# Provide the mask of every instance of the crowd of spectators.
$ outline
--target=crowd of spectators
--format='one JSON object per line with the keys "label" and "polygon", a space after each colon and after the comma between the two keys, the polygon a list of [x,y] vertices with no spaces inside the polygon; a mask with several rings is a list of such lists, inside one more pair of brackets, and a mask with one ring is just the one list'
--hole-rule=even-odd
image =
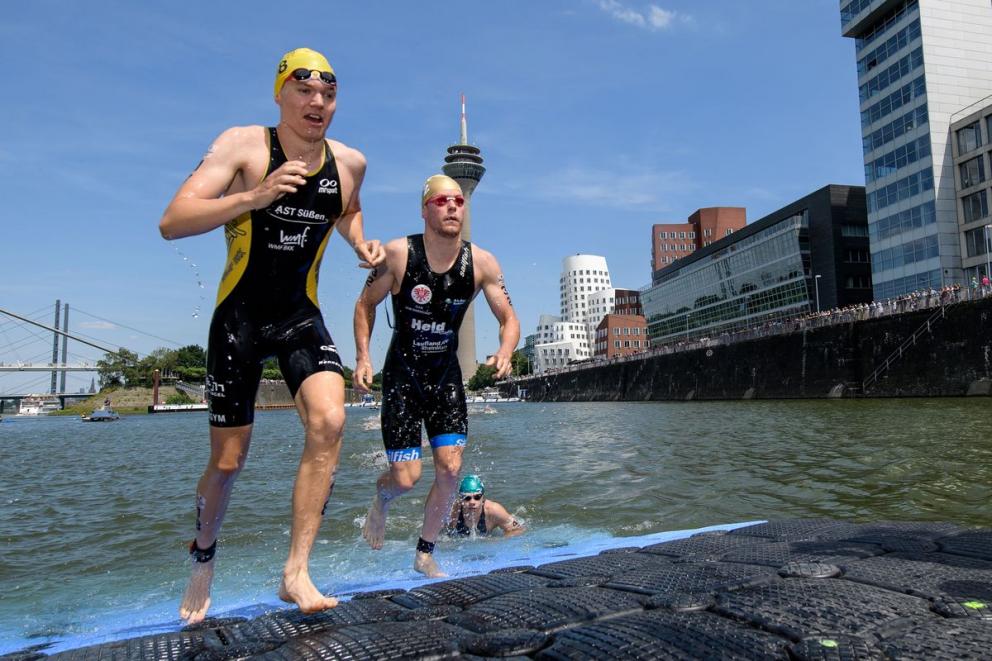
{"label": "crowd of spectators", "polygon": [[621,362],[634,361],[656,355],[664,355],[725,345],[764,337],[794,333],[810,329],[861,321],[921,310],[939,308],[956,303],[992,296],[992,284],[986,276],[980,281],[974,277],[967,287],[957,284],[945,286],[938,290],[931,287],[884,300],[857,304],[818,312],[814,311],[795,316],[772,319],[758,325],[732,330],[725,330],[716,335],[684,339],[661,344],[654,344],[646,351],[608,359],[599,357],[548,370],[544,374],[556,374]]}

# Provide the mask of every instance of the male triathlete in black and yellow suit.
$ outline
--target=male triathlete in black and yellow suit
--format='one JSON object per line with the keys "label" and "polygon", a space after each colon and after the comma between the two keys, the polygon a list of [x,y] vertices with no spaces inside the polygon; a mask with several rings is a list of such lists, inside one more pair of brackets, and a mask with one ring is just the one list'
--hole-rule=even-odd
{"label": "male triathlete in black and yellow suit", "polygon": [[376,494],[363,527],[363,535],[373,549],[382,549],[389,502],[411,489],[421,477],[421,424],[426,427],[433,457],[435,479],[425,505],[424,521],[414,557],[414,569],[431,577],[444,576],[433,557],[434,545],[451,507],[468,433],[465,399],[456,352],[458,328],[473,297],[481,290],[499,324],[500,347],[487,363],[495,367],[495,377],[500,380],[511,372],[511,356],[519,338],[519,323],[511,304],[498,262],[491,253],[461,239],[465,200],[458,182],[444,175],[435,175],[426,180],[421,199],[421,214],[424,220],[424,233],[388,242],[385,263],[374,270],[356,304],[354,321],[357,365],[352,379],[356,388],[369,388],[373,374],[369,345],[377,304],[391,294],[396,323],[383,374],[382,433],[390,468],[377,479]]}
{"label": "male triathlete in black and yellow suit", "polygon": [[[229,250],[209,334],[207,381],[211,425],[225,427],[252,424],[255,398],[264,358],[278,356],[281,371],[294,398],[305,378],[319,371],[342,372],[340,359],[320,313],[316,297],[318,269],[335,221],[341,215],[342,203],[338,172],[332,151],[325,142],[323,160],[318,169],[306,175],[306,183],[264,208],[247,211],[224,227]],[[268,128],[270,156],[267,172],[274,172],[287,161],[275,128]]]}
{"label": "male triathlete in black and yellow suit", "polygon": [[295,49],[279,60],[273,91],[281,114],[277,127],[234,127],[221,134],[167,207],[159,226],[165,239],[195,235],[225,226],[229,249],[210,332],[207,387],[210,406],[211,457],[197,487],[196,535],[189,548],[194,568],[180,607],[180,616],[191,624],[202,620],[209,608],[217,539],[235,478],[243,467],[251,436],[254,398],[264,358],[277,356],[304,425],[306,439],[294,489],[290,548],[278,595],[309,613],[335,606],[336,599],[320,594],[309,576],[308,561],[337,466],[344,420],[344,387],[338,355],[322,320],[317,301],[317,272],[330,233],[335,227],[355,250],[362,267],[374,267],[385,258],[380,243],[364,239],[359,193],[366,166],[363,154],[324,136],[336,109],[337,79],[325,56],[309,49]]}

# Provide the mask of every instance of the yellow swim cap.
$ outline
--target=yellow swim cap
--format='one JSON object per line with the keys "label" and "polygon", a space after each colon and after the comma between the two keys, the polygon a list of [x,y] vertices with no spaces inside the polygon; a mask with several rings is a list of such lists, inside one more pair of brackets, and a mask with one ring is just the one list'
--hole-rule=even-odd
{"label": "yellow swim cap", "polygon": [[334,70],[324,56],[320,53],[308,48],[298,48],[288,52],[281,58],[277,68],[274,86],[274,96],[278,96],[283,85],[294,70],[301,68],[326,72],[334,74]]}
{"label": "yellow swim cap", "polygon": [[456,190],[458,194],[462,194],[462,190],[457,181],[443,174],[437,174],[428,178],[425,183],[422,195],[422,206],[429,199],[442,191],[447,191]]}

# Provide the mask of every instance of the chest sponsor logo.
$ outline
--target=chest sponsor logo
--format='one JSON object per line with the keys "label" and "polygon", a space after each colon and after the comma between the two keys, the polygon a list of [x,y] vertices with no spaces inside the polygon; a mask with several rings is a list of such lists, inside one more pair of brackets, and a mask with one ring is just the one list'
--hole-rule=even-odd
{"label": "chest sponsor logo", "polygon": [[467,299],[455,299],[447,298],[444,303],[450,306],[459,307],[464,305],[467,303]]}
{"label": "chest sponsor logo", "polygon": [[327,224],[329,221],[326,215],[315,210],[295,207],[283,204],[266,207],[266,213],[271,217],[288,222],[315,225]]}
{"label": "chest sponsor logo", "polygon": [[325,178],[320,180],[318,191],[319,194],[336,194],[339,192],[339,188],[337,180]]}
{"label": "chest sponsor logo", "polygon": [[421,284],[417,284],[411,291],[411,297],[414,302],[421,305],[429,303],[432,298],[432,291],[428,286]]}
{"label": "chest sponsor logo", "polygon": [[419,319],[411,319],[411,328],[416,331],[428,332],[434,334],[447,334],[446,323],[442,322],[426,322]]}
{"label": "chest sponsor logo", "polygon": [[310,228],[306,226],[301,233],[289,234],[280,229],[279,232],[279,243],[271,242],[267,246],[272,250],[291,251],[295,251],[296,247],[302,248],[305,246],[308,233]]}
{"label": "chest sponsor logo", "polygon": [[462,278],[466,275],[470,254],[470,250],[466,249],[463,249],[459,261],[459,274]]}

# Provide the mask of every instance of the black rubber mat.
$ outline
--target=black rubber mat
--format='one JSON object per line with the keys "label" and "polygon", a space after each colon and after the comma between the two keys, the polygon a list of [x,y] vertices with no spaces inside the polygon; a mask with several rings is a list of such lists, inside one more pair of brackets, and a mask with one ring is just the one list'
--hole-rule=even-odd
{"label": "black rubber mat", "polygon": [[888,658],[896,660],[906,659],[921,660],[949,659],[960,660],[986,660],[992,657],[992,627],[990,622],[965,619],[943,620],[939,618],[912,623],[910,626],[898,629],[894,634],[887,636],[879,645]]}
{"label": "black rubber mat", "polygon": [[975,558],[940,553],[928,554],[910,554],[898,553],[852,562],[843,566],[845,579],[882,587],[890,590],[923,596],[932,599],[948,596],[968,600],[992,601],[992,562]]}
{"label": "black rubber mat", "polygon": [[189,631],[147,636],[72,650],[53,655],[46,658],[64,661],[115,661],[119,660],[164,661],[178,661],[188,659],[211,647],[222,646],[212,631]]}
{"label": "black rubber mat", "polygon": [[799,562],[837,564],[850,560],[869,557],[883,553],[881,547],[865,544],[832,540],[826,541],[773,542],[764,544],[757,544],[739,547],[725,553],[719,557],[720,561],[764,565],[778,568],[790,563]]}
{"label": "black rubber mat", "polygon": [[318,659],[322,660],[343,659],[353,660],[374,659],[428,658],[433,659],[453,658],[459,655],[460,641],[469,636],[465,631],[440,621],[402,623],[394,622],[348,626],[315,634],[290,641],[275,650],[252,658],[271,660],[281,660]]}
{"label": "black rubber mat", "polygon": [[940,539],[938,543],[943,552],[980,558],[992,561],[992,529],[966,532]]}
{"label": "black rubber mat", "polygon": [[430,584],[390,598],[395,602],[408,608],[419,608],[427,606],[450,605],[464,607],[489,598],[514,591],[543,587],[550,581],[546,578],[526,573],[510,573],[506,574],[491,574]]}
{"label": "black rubber mat", "polygon": [[793,657],[799,661],[887,661],[875,640],[843,635],[834,636],[816,636],[805,638],[791,645],[789,650]]}
{"label": "black rubber mat", "polygon": [[649,554],[635,553],[605,555],[572,559],[541,565],[529,572],[535,575],[555,579],[561,579],[584,576],[613,576],[623,572],[645,567],[667,564],[666,560]]}
{"label": "black rubber mat", "polygon": [[[410,591],[390,590],[361,594],[329,611],[307,616],[289,608],[253,619],[214,618],[180,631],[91,646],[52,655],[58,659],[215,661],[246,658],[292,659],[505,658],[802,659],[849,661],[868,659],[992,659],[992,530],[964,530],[954,524],[897,522],[859,524],[811,519],[795,519],[756,525],[733,533],[713,532],[639,549],[624,547],[586,558],[572,558],[536,567],[513,567],[478,576],[423,585]],[[7,656],[22,661],[45,658],[46,646],[33,646]]]}
{"label": "black rubber mat", "polygon": [[760,537],[778,541],[805,541],[819,539],[840,539],[857,531],[858,524],[827,519],[786,519],[757,524],[732,530],[727,534],[734,536]]}
{"label": "black rubber mat", "polygon": [[701,562],[697,563],[667,563],[626,572],[618,575],[604,586],[649,595],[668,595],[710,593],[722,589],[728,590],[734,588],[774,579],[776,574],[773,568],[728,563]]}
{"label": "black rubber mat", "polygon": [[671,660],[722,659],[785,659],[787,642],[775,636],[705,612],[688,614],[663,612],[656,610],[627,615],[574,628],[557,634],[552,645],[538,653],[537,659],[650,659]]}
{"label": "black rubber mat", "polygon": [[398,620],[408,609],[384,599],[363,599],[341,603],[336,608],[310,615],[306,615],[297,610],[286,610],[267,614],[249,622],[218,629],[217,634],[226,644],[237,644],[260,640],[272,640],[283,641],[342,626]]}
{"label": "black rubber mat", "polygon": [[717,595],[714,611],[725,616],[741,619],[794,640],[817,635],[842,634],[858,636],[902,618],[933,618],[934,614],[929,609],[929,602],[923,599],[838,579],[788,579]]}
{"label": "black rubber mat", "polygon": [[882,534],[895,534],[904,538],[936,539],[966,531],[960,525],[946,522],[882,521],[858,524],[858,533],[849,539],[855,540]]}
{"label": "black rubber mat", "polygon": [[608,615],[641,610],[645,598],[631,593],[592,587],[594,588],[547,588],[510,593],[493,598],[470,607],[461,613],[449,617],[447,621],[475,632],[484,633],[506,629],[520,628],[546,632],[552,632],[562,627],[591,620]]}
{"label": "black rubber mat", "polygon": [[735,536],[724,533],[693,536],[689,538],[664,542],[644,547],[642,551],[646,553],[674,558],[696,560],[716,560],[729,551],[738,548],[767,542],[768,540],[757,540],[753,537]]}

